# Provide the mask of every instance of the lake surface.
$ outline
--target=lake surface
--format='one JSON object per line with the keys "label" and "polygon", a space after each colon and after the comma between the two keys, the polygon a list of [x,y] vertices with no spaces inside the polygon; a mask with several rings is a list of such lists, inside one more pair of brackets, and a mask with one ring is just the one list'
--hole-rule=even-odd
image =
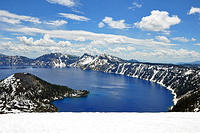
{"label": "lake surface", "polygon": [[168,111],[168,108],[174,104],[172,102],[173,96],[170,91],[163,87],[158,84],[143,80],[124,76],[123,75],[109,74],[100,72],[90,71],[84,71],[77,69],[70,68],[58,69],[38,68],[34,68],[28,67],[30,68],[20,68],[14,69],[0,68],[0,79],[7,78],[5,77],[9,76],[14,73],[21,72],[26,72],[31,73],[49,82],[61,85],[65,85],[71,88],[76,89],[86,89],[90,91],[89,97],[77,98],[66,98],[62,100],[58,100],[52,103],[58,108],[60,112],[164,112]]}

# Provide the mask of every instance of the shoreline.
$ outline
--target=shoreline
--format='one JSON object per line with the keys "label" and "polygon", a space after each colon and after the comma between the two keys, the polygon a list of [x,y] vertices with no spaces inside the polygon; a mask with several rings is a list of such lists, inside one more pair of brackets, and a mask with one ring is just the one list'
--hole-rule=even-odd
{"label": "shoreline", "polygon": [[[125,76],[134,78],[148,81],[159,84],[160,85],[164,87],[165,87],[165,89],[169,90],[173,96],[173,101],[172,99],[173,105],[170,107],[169,107],[171,110],[174,106],[175,105],[176,105],[179,99],[177,98],[177,94],[176,94],[174,89],[172,89],[169,85],[168,87],[166,86],[161,82],[157,82],[153,80],[144,79],[142,78],[138,78],[138,76],[132,76],[126,75],[123,73],[112,73],[115,74],[124,75]],[[104,72],[107,73],[111,73],[109,72]]]}

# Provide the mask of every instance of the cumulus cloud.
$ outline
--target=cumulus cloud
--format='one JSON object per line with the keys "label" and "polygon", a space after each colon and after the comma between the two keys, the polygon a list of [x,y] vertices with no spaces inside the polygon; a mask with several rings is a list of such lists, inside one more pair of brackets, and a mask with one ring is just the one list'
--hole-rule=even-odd
{"label": "cumulus cloud", "polygon": [[141,30],[154,31],[161,31],[163,32],[169,29],[170,29],[171,26],[178,24],[182,21],[181,20],[178,16],[172,15],[174,16],[169,16],[169,13],[165,11],[153,10],[152,12],[151,10],[151,15],[149,16],[143,17],[141,21],[139,22],[134,23],[134,25],[138,28],[143,29]]}
{"label": "cumulus cloud", "polygon": [[70,19],[80,21],[88,21],[91,19],[84,17],[86,16],[81,16],[73,14],[64,13],[60,13],[58,14],[68,19]]}
{"label": "cumulus cloud", "polygon": [[127,26],[129,25],[125,23],[125,20],[118,20],[116,21],[112,19],[114,18],[110,17],[106,17],[102,20],[103,21],[99,23],[98,26],[100,28],[104,27],[106,23],[110,28],[119,29],[126,29],[131,27]]}
{"label": "cumulus cloud", "polygon": [[77,4],[73,1],[75,0],[45,0],[48,2],[53,4],[57,4],[68,7],[72,7],[76,5]]}
{"label": "cumulus cloud", "polygon": [[200,15],[200,8],[191,7],[190,12],[189,10],[188,15],[199,13]]}
{"label": "cumulus cloud", "polygon": [[9,12],[5,10],[0,10],[0,21],[3,22],[9,23],[12,24],[20,24],[21,22],[22,21],[36,23],[41,23],[41,20],[40,22],[39,18],[28,16],[19,15],[12,13]]}
{"label": "cumulus cloud", "polygon": [[67,21],[61,20],[58,20],[54,21],[50,21],[45,23],[51,25],[56,26],[61,26],[68,23]]}
{"label": "cumulus cloud", "polygon": [[168,43],[172,42],[166,37],[164,36],[156,36],[155,38],[160,41]]}
{"label": "cumulus cloud", "polygon": [[29,38],[25,37],[27,36],[17,37],[17,39],[27,45],[41,45],[39,46],[44,45],[49,44],[47,45],[52,44],[56,43],[52,40],[51,40],[49,35],[47,34],[45,34],[43,38],[39,40],[33,41],[35,40],[31,37]]}
{"label": "cumulus cloud", "polygon": [[48,34],[46,34],[43,36],[44,37],[38,40],[34,40],[32,37],[28,38],[26,36],[18,37],[17,38],[19,41],[26,45],[31,46],[43,46],[47,47],[51,46],[55,46],[57,45],[61,47],[70,46],[72,45],[71,42],[67,41],[60,41],[56,42],[53,40],[51,38]]}
{"label": "cumulus cloud", "polygon": [[100,22],[98,25],[99,28],[102,28],[106,25],[102,22]]}

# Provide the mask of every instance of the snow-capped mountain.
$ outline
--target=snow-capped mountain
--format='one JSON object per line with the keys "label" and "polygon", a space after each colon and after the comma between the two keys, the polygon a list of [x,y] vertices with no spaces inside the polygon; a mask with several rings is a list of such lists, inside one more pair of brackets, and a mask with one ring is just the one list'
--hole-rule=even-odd
{"label": "snow-capped mountain", "polygon": [[0,55],[0,66],[26,66],[43,67],[62,68],[66,67],[68,65],[78,60],[80,58],[76,56],[69,55],[58,53],[52,53],[50,54],[46,54],[39,57],[35,59],[31,59],[26,57],[20,56],[12,56]]}
{"label": "snow-capped mountain", "polygon": [[[118,65],[120,63],[124,63],[129,61],[126,61],[120,58],[109,55],[103,54],[98,56],[94,56],[86,54],[82,55],[84,56],[81,56],[79,60],[69,65],[71,67],[76,67],[80,68],[84,70],[88,69],[93,70],[97,70],[101,71],[106,72],[102,67],[107,68],[105,67],[110,67],[110,68],[114,66],[114,65]],[[100,67],[102,68],[99,68]]]}
{"label": "snow-capped mountain", "polygon": [[80,57],[70,55],[66,55],[59,53],[52,53],[50,54],[46,54],[39,57],[34,60],[31,65],[35,66],[44,67],[62,68],[63,68],[72,63],[78,60],[79,58]]}
{"label": "snow-capped mountain", "polygon": [[5,79],[1,81],[0,82],[0,113],[6,113],[27,112],[53,112],[57,111],[57,109],[51,102],[58,99],[62,99],[65,97],[78,97],[87,96],[89,92],[90,91],[82,90],[72,90],[72,89],[65,86],[61,86],[53,84],[51,84],[33,75],[28,73],[16,73]]}
{"label": "snow-capped mountain", "polygon": [[1,54],[0,55],[0,66],[26,66],[30,65],[30,64],[33,60],[34,59],[30,59],[26,57],[22,56],[9,56]]}
{"label": "snow-capped mountain", "polygon": [[75,62],[69,66],[73,67],[77,67],[80,68],[84,70],[92,70],[118,74],[124,75],[151,81],[151,82],[155,82],[163,86],[172,91],[172,93],[174,96],[174,107],[170,109],[172,110],[170,111],[198,111],[200,108],[199,102],[200,96],[200,69],[196,67],[187,67],[169,64],[162,64],[140,63],[134,63],[123,60],[119,58],[107,55],[94,56],[88,55],[84,55],[76,62]]}
{"label": "snow-capped mountain", "polygon": [[[47,54],[39,57],[35,59],[30,59],[25,57],[17,56],[10,56],[0,55],[0,65],[28,65],[36,67],[60,67],[58,68],[65,67],[74,67],[79,68],[83,70],[91,70],[104,72],[109,73],[113,73],[142,79],[157,83],[163,86],[172,91],[172,93],[174,96],[174,106],[169,111],[199,111],[200,109],[199,98],[200,100],[200,67],[191,65],[183,65],[163,64],[159,64],[136,62],[130,61],[109,55],[104,54],[100,55],[92,56],[94,55],[85,54],[81,57],[66,55],[59,53],[53,53],[51,54]],[[11,64],[10,62],[16,62]]]}

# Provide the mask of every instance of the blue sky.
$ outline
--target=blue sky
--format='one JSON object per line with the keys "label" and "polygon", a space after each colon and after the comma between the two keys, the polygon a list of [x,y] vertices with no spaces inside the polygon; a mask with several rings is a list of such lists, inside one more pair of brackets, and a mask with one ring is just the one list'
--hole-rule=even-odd
{"label": "blue sky", "polygon": [[188,62],[200,60],[200,2],[196,0],[166,0],[168,1],[152,0],[98,0],[2,0],[0,3],[0,53],[11,55],[21,55],[33,58],[37,57],[43,54],[54,52],[59,52],[67,54],[80,55],[84,53],[88,53],[93,55],[106,53],[126,59],[136,59],[141,61],[169,63],[182,62]]}

